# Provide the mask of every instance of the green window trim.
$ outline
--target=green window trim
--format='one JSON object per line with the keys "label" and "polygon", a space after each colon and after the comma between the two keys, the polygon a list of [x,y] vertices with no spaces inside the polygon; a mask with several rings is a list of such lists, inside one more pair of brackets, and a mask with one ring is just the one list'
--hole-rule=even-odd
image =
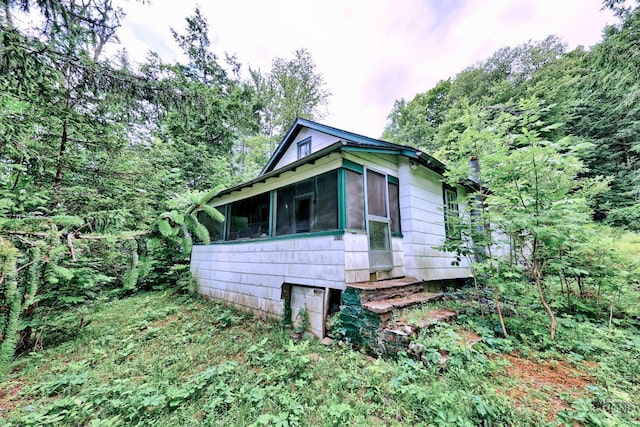
{"label": "green window trim", "polygon": [[[330,236],[337,236],[345,234],[345,230],[330,230],[324,231],[307,233],[291,234],[289,235],[275,236],[260,238],[236,240],[224,241],[216,241],[209,244],[214,245],[243,244],[266,242],[284,240]],[[201,242],[195,245],[203,245]]]}
{"label": "green window trim", "polygon": [[364,168],[363,166],[359,164],[346,159],[343,159],[343,168],[351,170],[355,172],[363,174],[364,172]]}
{"label": "green window trim", "polygon": [[275,220],[276,198],[276,190],[271,190],[270,192],[270,196],[269,219],[269,237],[273,237],[275,234]]}
{"label": "green window trim", "polygon": [[300,159],[309,155],[312,153],[312,139],[310,136],[298,142],[297,143],[297,158]]}
{"label": "green window trim", "polygon": [[339,169],[338,172],[338,228],[343,231],[346,227],[347,221],[347,197],[346,174],[345,169]]}

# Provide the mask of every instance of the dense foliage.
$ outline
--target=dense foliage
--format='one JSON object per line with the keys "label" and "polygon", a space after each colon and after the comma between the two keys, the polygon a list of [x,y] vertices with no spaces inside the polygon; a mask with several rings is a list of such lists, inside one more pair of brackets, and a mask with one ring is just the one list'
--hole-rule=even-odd
{"label": "dense foliage", "polygon": [[513,288],[531,285],[537,289],[541,305],[549,318],[551,339],[555,337],[558,322],[553,307],[556,296],[549,296],[550,283],[557,281],[562,284],[568,300],[577,295],[579,300],[592,298],[612,308],[620,293],[636,289],[640,272],[635,261],[605,243],[619,234],[603,224],[637,231],[640,188],[638,177],[640,162],[639,60],[640,7],[626,8],[613,1],[609,6],[616,10],[621,22],[605,29],[603,40],[588,51],[580,47],[568,53],[560,40],[552,36],[541,41],[500,49],[489,58],[438,84],[410,101],[397,101],[384,134],[387,139],[427,150],[447,161],[449,169],[445,179],[449,185],[468,184],[469,190],[459,201],[465,208],[446,221],[457,229],[441,247],[467,259],[475,273],[476,287],[490,287],[503,336],[510,335],[501,311],[500,294]]}
{"label": "dense foliage", "polygon": [[[419,93],[410,101],[398,100],[391,114],[383,137],[395,142],[414,145],[435,153],[446,160],[447,154],[464,128],[463,118],[469,106],[482,111],[488,124],[499,119],[503,113],[518,114],[520,99],[535,98],[546,107],[540,119],[548,125],[555,125],[542,133],[542,137],[557,140],[564,135],[574,136],[573,144],[590,144],[590,148],[581,150],[578,157],[586,166],[581,175],[592,178],[604,177],[610,180],[609,188],[594,201],[594,219],[636,230],[638,226],[638,204],[640,189],[638,180],[640,128],[639,95],[640,56],[638,48],[640,25],[640,8],[619,10],[620,22],[616,25],[605,28],[602,41],[586,52],[582,46],[568,52],[560,39],[551,36],[544,40],[501,49],[485,60],[438,84],[424,93]],[[611,2],[613,8],[619,2]]]}
{"label": "dense foliage", "polygon": [[[207,242],[207,230],[198,223],[198,210],[219,220],[219,213],[200,203],[214,189],[254,177],[270,154],[275,139],[296,115],[313,119],[327,102],[328,93],[308,51],[296,52],[293,60],[276,58],[273,70],[262,78],[273,92],[277,82],[286,82],[285,92],[277,99],[256,83],[259,72],[244,81],[237,58],[225,54],[223,61],[211,46],[208,23],[198,9],[186,21],[186,29],[170,29],[178,48],[184,52],[184,61],[169,63],[151,51],[143,64],[133,68],[124,50],[113,56],[105,56],[106,46],[114,41],[124,12],[109,0],[57,1],[4,1],[0,13],[0,250],[0,290],[4,302],[0,307],[0,371],[4,369],[16,346],[19,352],[37,349],[43,326],[42,314],[47,310],[77,304],[91,299],[128,294],[140,289],[173,286],[189,287],[188,257],[193,238]],[[22,24],[27,13],[37,24],[32,28]]]}

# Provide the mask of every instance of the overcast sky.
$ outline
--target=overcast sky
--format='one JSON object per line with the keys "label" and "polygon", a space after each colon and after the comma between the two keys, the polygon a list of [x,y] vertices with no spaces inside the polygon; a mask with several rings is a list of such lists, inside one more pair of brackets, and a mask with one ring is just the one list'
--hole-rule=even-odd
{"label": "overcast sky", "polygon": [[143,59],[147,51],[155,50],[167,61],[177,57],[179,51],[170,34],[170,26],[182,33],[186,25],[184,18],[192,14],[197,4],[208,21],[213,50],[223,58],[222,52],[236,54],[246,73],[249,66],[268,72],[275,57],[291,58],[296,49],[307,48],[332,94],[325,124],[373,137],[381,135],[395,100],[402,98],[409,100],[417,93],[426,91],[440,80],[453,76],[465,68],[489,56],[501,47],[518,45],[529,40],[540,40],[553,33],[562,38],[570,49],[582,44],[587,48],[600,41],[603,27],[616,21],[610,12],[601,10],[602,0],[330,0],[316,1],[294,0],[229,0],[225,1],[189,0],[151,0],[151,4],[144,5],[137,1],[120,0],[127,16],[119,33],[122,45],[126,47],[133,61]]}

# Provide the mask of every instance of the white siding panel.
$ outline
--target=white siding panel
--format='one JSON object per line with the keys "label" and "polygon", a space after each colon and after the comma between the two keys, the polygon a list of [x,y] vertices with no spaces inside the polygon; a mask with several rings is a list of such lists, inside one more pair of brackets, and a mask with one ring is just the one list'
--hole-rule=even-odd
{"label": "white siding panel", "polygon": [[274,170],[294,162],[298,160],[297,153],[297,143],[309,137],[312,137],[311,148],[311,152],[313,153],[321,150],[339,141],[340,139],[334,136],[306,128],[302,128],[296,136],[277,164],[275,165]]}
{"label": "white siding panel", "polygon": [[365,281],[369,281],[369,262],[368,241],[366,233],[348,233],[343,236],[345,245],[345,277],[346,283],[351,283]]}
{"label": "white siding panel", "polygon": [[302,319],[299,315],[301,308],[307,311],[310,332],[318,338],[324,337],[324,321],[325,315],[324,302],[325,300],[324,289],[316,288],[310,288],[298,286],[292,286],[291,291],[291,319],[295,326],[301,326]]}
{"label": "white siding panel", "polygon": [[358,270],[363,269],[368,269],[369,265],[368,252],[345,252],[345,264],[346,268],[350,269]]}
{"label": "white siding panel", "polygon": [[345,273],[344,240],[335,240],[335,236],[319,236],[314,237],[273,240],[259,240],[241,243],[202,245],[194,246],[192,257],[191,270],[198,283],[199,291],[210,298],[222,299],[252,310],[264,310],[267,316],[282,316],[281,285],[285,283],[343,289],[345,281]]}
{"label": "white siding panel", "polygon": [[239,309],[251,312],[261,317],[279,317],[283,311],[283,305],[282,301],[276,301],[224,291],[211,287],[204,287],[199,290],[202,295],[208,298],[212,299],[225,301],[230,304]]}
{"label": "white siding panel", "polygon": [[445,236],[442,189],[442,177],[434,172],[420,166],[413,169],[407,159],[400,159],[399,168],[402,231],[404,238],[404,266],[405,274],[423,280],[432,280],[462,278],[469,277],[470,271],[464,260],[458,268],[450,264],[455,258],[452,253],[443,252],[435,248],[443,243]]}
{"label": "white siding panel", "polygon": [[[345,277],[346,283],[369,281],[370,268],[369,260],[368,241],[367,234],[363,233],[349,233],[344,235],[345,249]],[[392,240],[392,252],[393,267],[390,273],[386,274],[390,277],[398,277],[404,275],[404,251],[403,239],[395,236]]]}

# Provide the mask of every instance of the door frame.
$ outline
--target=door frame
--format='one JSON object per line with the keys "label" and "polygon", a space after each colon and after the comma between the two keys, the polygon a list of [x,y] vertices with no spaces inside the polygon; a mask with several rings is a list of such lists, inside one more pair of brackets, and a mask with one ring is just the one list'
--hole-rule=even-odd
{"label": "door frame", "polygon": [[[394,266],[393,259],[393,249],[390,222],[391,223],[388,188],[388,173],[368,167],[364,167],[364,177],[365,217],[367,236],[367,240],[369,260],[369,268],[370,272],[387,271],[392,270]],[[371,172],[382,176],[384,180],[384,193],[386,216],[373,215],[369,213],[368,174]],[[370,222],[386,224],[385,231],[388,250],[372,250],[371,246],[371,227]],[[378,262],[379,258],[383,258],[382,262]]]}

